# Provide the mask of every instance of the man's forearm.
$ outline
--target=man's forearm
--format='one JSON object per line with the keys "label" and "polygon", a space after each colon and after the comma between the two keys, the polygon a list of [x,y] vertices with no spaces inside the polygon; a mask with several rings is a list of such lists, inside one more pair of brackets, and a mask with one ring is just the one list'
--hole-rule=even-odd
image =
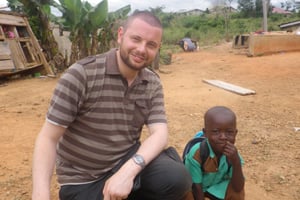
{"label": "man's forearm", "polygon": [[161,153],[162,150],[167,146],[168,142],[168,132],[166,124],[157,124],[149,127],[149,131],[151,132],[149,137],[144,140],[141,145],[138,151],[138,154],[142,155],[144,158],[147,165],[150,162]]}

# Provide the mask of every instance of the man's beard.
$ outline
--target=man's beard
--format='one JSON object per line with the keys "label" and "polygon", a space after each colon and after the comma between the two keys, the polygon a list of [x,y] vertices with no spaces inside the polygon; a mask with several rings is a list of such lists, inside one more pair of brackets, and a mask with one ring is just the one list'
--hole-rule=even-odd
{"label": "man's beard", "polygon": [[130,54],[125,52],[125,51],[120,48],[120,56],[123,62],[124,63],[131,69],[137,71],[139,71],[145,68],[149,65],[150,65],[150,64],[146,62],[147,63],[143,63],[145,64],[141,66],[138,66],[133,63],[132,62],[130,59]]}

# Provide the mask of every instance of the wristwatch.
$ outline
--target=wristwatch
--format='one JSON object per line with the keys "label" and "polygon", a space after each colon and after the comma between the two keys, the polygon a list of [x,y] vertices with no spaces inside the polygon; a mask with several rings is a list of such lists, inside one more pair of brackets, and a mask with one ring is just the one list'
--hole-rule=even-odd
{"label": "wristwatch", "polygon": [[143,169],[146,165],[144,158],[140,155],[139,154],[135,154],[135,156],[134,154],[132,158],[133,160],[133,161]]}

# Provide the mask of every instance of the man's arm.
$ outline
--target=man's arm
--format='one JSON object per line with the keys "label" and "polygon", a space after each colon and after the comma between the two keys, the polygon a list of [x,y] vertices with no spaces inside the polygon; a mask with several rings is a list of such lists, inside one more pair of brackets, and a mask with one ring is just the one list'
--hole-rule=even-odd
{"label": "man's arm", "polygon": [[[104,200],[118,198],[127,198],[127,197],[131,191],[133,184],[134,179],[138,173],[143,169],[138,165],[130,158],[120,169],[119,171],[106,181],[103,191],[104,196]],[[163,123],[157,123],[155,124],[151,124],[148,128],[150,135],[148,138],[143,141],[140,147],[136,153],[140,155],[144,158],[146,165],[150,162],[161,153],[166,146],[168,142],[168,133],[167,124]]]}
{"label": "man's arm", "polygon": [[147,165],[150,162],[160,154],[165,148],[168,143],[168,133],[167,124],[165,123],[156,123],[148,126],[148,131],[149,129],[150,136],[144,140],[142,144],[137,153],[143,156]]}
{"label": "man's arm", "polygon": [[45,200],[50,199],[50,185],[56,158],[56,146],[59,139],[63,134],[65,132],[65,128],[58,126],[52,124],[46,121],[43,126],[36,140],[34,151],[33,160],[32,174],[33,178],[33,184],[32,199],[35,200],[41,200],[41,199]]}

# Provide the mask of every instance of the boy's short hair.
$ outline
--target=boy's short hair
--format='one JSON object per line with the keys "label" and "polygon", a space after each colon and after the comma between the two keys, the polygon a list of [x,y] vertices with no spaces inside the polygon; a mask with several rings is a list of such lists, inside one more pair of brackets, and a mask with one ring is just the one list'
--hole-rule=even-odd
{"label": "boy's short hair", "polygon": [[223,106],[215,106],[211,108],[206,111],[204,115],[204,126],[206,127],[208,122],[209,122],[211,116],[220,112],[227,113],[232,116],[234,121],[236,122],[236,115],[230,108]]}

